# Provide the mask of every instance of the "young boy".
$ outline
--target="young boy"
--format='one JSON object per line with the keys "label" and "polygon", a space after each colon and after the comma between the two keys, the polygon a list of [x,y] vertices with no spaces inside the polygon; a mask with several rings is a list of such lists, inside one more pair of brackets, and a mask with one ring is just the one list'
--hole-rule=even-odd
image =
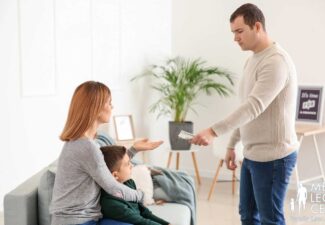
{"label": "young boy", "polygon": [[[133,202],[128,202],[120,198],[115,197],[107,193],[102,189],[101,194],[101,198],[100,202],[101,206],[101,210],[104,218],[108,218],[136,225],[170,225],[169,223],[162,219],[152,214],[152,212],[141,203]],[[126,148],[122,146],[105,146],[100,148],[104,155],[104,159],[108,168],[111,172],[115,179],[119,182],[123,183],[127,186],[131,188],[136,189],[136,185],[132,179],[130,179],[131,175],[132,164],[130,163],[130,159],[126,151]]]}

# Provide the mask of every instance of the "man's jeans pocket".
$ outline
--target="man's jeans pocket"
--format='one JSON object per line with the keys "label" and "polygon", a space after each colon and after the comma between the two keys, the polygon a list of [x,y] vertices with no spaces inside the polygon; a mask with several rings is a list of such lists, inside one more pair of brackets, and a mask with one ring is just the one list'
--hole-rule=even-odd
{"label": "man's jeans pocket", "polygon": [[288,184],[289,183],[292,172],[295,167],[297,160],[297,152],[295,151],[286,157],[282,159],[283,161],[283,179],[284,183]]}

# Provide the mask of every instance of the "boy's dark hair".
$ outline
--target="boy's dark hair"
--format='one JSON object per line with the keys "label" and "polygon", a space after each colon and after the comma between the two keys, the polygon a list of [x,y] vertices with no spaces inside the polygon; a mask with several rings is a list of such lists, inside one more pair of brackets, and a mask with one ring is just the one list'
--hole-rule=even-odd
{"label": "boy's dark hair", "polygon": [[262,25],[264,30],[266,30],[265,27],[265,18],[262,11],[255,5],[250,3],[246,3],[248,4],[244,4],[238,8],[234,11],[230,18],[230,22],[232,23],[238,16],[243,16],[244,22],[252,29],[256,22],[260,22]]}
{"label": "boy's dark hair", "polygon": [[102,151],[104,158],[106,164],[108,168],[111,172],[116,171],[120,168],[121,164],[121,160],[122,160],[126,153],[126,149],[124,146],[120,146],[113,145],[109,146],[106,146],[100,147],[101,152]]}

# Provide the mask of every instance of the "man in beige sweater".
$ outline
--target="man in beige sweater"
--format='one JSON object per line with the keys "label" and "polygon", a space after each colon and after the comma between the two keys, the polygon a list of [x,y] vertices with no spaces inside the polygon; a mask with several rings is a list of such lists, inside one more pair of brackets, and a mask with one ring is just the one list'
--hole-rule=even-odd
{"label": "man in beige sweater", "polygon": [[230,17],[231,30],[234,34],[234,39],[244,51],[250,50],[254,53],[247,61],[244,68],[242,80],[239,89],[239,95],[241,99],[241,105],[231,114],[223,120],[197,134],[192,140],[192,144],[205,145],[210,144],[213,138],[232,130],[233,132],[228,145],[225,160],[228,168],[234,170],[237,166],[235,162],[235,146],[241,140],[244,147],[244,159],[241,171],[240,184],[240,203],[239,208],[242,224],[253,225],[257,224],[270,225],[281,225],[285,224],[283,205],[289,179],[296,162],[297,155],[296,151],[299,146],[295,131],[295,115],[297,92],[297,81],[295,67],[289,55],[276,43],[271,40],[265,30],[265,19],[261,10],[253,4],[244,4],[235,11]]}

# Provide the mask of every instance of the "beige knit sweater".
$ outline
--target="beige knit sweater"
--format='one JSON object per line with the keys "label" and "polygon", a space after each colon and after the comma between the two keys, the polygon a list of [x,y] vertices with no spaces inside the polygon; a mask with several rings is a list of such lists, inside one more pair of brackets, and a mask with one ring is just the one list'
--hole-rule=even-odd
{"label": "beige knit sweater", "polygon": [[260,52],[252,55],[247,61],[245,65],[242,79],[239,88],[239,95],[241,99],[241,105],[231,114],[223,120],[213,125],[212,128],[218,136],[223,134],[229,131],[234,130],[227,148],[234,148],[237,142],[241,140],[244,146],[244,157],[251,160],[262,162],[270,161],[282,158],[288,155],[298,149],[299,145],[295,131],[295,115],[297,95],[297,80],[295,67],[290,57],[278,44],[275,43]]}

